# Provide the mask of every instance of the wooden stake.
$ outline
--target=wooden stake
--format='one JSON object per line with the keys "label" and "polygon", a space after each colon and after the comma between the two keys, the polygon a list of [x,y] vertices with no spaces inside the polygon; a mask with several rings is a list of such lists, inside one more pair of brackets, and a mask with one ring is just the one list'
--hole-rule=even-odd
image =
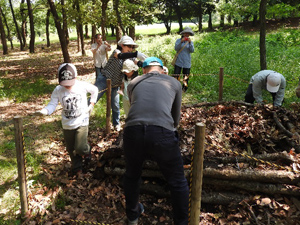
{"label": "wooden stake", "polygon": [[107,100],[106,117],[106,132],[108,135],[111,131],[110,122],[111,124],[111,89],[112,91],[111,84],[111,79],[107,79],[107,93],[106,91]]}
{"label": "wooden stake", "polygon": [[223,93],[223,87],[224,79],[223,81],[224,77],[224,68],[222,67],[220,67],[219,78],[219,101],[222,101]]}
{"label": "wooden stake", "polygon": [[190,225],[197,225],[199,224],[199,220],[201,204],[202,180],[203,176],[203,157],[205,149],[204,150],[205,132],[205,124],[201,123],[197,123],[196,125],[195,132],[195,144],[193,156],[193,164],[192,179],[191,183],[192,183],[191,189],[190,210]]}
{"label": "wooden stake", "polygon": [[28,210],[27,186],[25,166],[24,146],[23,139],[23,128],[22,119],[20,116],[16,116],[15,118],[14,116],[15,136],[15,141],[17,157],[18,173],[18,179],[20,196],[21,204],[21,214],[22,218],[25,218],[27,214]]}

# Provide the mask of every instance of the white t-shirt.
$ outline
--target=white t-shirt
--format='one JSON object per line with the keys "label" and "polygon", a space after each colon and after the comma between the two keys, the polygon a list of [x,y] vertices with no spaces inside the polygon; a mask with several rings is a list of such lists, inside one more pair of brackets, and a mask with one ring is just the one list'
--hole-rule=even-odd
{"label": "white t-shirt", "polygon": [[90,102],[94,102],[95,104],[98,94],[98,89],[95,85],[82,81],[76,80],[74,85],[73,85],[71,90],[66,89],[64,86],[58,85],[52,93],[50,103],[49,101],[48,105],[44,108],[48,110],[48,115],[52,114],[55,110],[59,102],[63,106],[62,115],[62,125],[63,129],[70,130],[75,129],[81,126],[87,126],[89,123],[89,117],[87,97],[87,93],[91,93],[91,98]]}
{"label": "white t-shirt", "polygon": [[104,44],[102,44],[97,50],[98,43],[97,45],[97,43],[93,43],[91,46],[91,50],[93,50],[97,49],[96,51],[93,55],[94,59],[94,66],[100,68],[104,68],[104,66],[105,66],[107,62],[106,55],[106,47],[108,47]]}

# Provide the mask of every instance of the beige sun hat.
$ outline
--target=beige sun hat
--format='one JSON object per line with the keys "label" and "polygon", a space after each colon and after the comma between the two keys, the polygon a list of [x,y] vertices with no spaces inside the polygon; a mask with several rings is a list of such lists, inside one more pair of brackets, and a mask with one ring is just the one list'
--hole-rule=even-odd
{"label": "beige sun hat", "polygon": [[137,45],[130,36],[124,35],[126,36],[122,36],[122,38],[118,41],[118,45],[122,45],[120,44],[127,45],[135,45],[133,46],[138,47],[138,43]]}
{"label": "beige sun hat", "polygon": [[124,61],[122,70],[123,74],[124,72],[129,73],[132,71],[136,71],[140,68],[130,59],[128,59]]}
{"label": "beige sun hat", "polygon": [[181,35],[185,33],[189,33],[191,36],[194,36],[194,34],[193,30],[189,27],[185,27],[183,31],[179,33],[181,34]]}

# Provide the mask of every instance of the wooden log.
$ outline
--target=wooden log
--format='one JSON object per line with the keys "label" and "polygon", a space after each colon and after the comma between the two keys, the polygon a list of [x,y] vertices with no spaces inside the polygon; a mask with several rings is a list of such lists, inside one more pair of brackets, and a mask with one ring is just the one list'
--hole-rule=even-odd
{"label": "wooden log", "polygon": [[294,184],[298,184],[300,181],[300,175],[295,173],[286,171],[278,170],[254,170],[252,169],[238,170],[230,168],[215,169],[213,168],[205,168],[203,173],[204,177],[219,178],[217,179],[228,180],[234,180],[255,181],[265,183],[271,183]]}
{"label": "wooden log", "polygon": [[[297,185],[300,181],[300,175],[292,172],[277,170],[259,170],[247,169],[243,170],[229,169],[222,168],[224,169],[205,168],[203,171],[203,176],[206,178],[214,178],[222,180],[236,180],[258,182],[267,183],[282,184],[286,184]],[[104,166],[104,172],[109,175],[115,175],[120,176],[124,174],[126,168],[110,167]],[[143,169],[142,176],[146,177],[159,178],[163,178],[163,177],[159,170],[155,170]],[[185,174],[187,178],[190,173],[190,169],[185,169]]]}
{"label": "wooden log", "polygon": [[[221,204],[222,205],[226,205],[234,203],[238,203],[247,198],[247,196],[242,194],[222,191],[223,192],[207,191],[203,190],[201,196],[201,203],[217,205]],[[168,189],[165,187],[156,184],[148,183],[143,183],[141,186],[140,192],[146,194],[148,194],[163,198],[168,197],[170,197],[170,193]]]}
{"label": "wooden log", "polygon": [[208,178],[204,178],[204,184],[214,185],[214,188],[218,186],[222,188],[222,190],[227,189],[231,189],[235,190],[240,189],[252,192],[260,192],[273,195],[276,194],[281,194],[295,196],[300,196],[300,187],[294,186],[296,185],[284,184],[269,184],[250,181],[251,182],[245,181],[240,181],[224,180]]}

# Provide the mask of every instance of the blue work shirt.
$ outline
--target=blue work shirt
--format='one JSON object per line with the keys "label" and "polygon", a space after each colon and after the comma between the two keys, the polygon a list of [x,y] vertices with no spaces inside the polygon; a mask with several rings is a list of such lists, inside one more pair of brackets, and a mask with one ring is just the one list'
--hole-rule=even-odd
{"label": "blue work shirt", "polygon": [[[176,61],[175,65],[176,65],[182,68],[191,68],[191,57],[190,53],[193,53],[194,51],[194,45],[192,41],[191,42],[190,44],[189,42],[179,54]],[[181,38],[180,38],[176,40],[175,45],[175,49],[177,53],[186,43],[187,42],[181,42]]]}

